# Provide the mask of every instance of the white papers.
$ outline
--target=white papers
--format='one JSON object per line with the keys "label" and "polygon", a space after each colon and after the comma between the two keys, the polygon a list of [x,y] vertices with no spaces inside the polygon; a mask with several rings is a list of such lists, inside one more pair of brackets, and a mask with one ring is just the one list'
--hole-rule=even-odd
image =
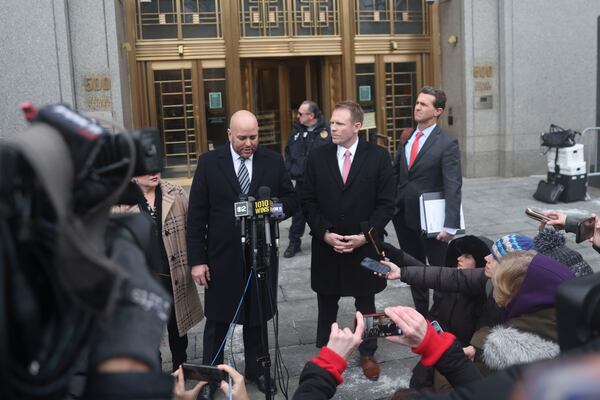
{"label": "white papers", "polygon": [[[422,232],[428,237],[434,237],[443,230],[445,219],[445,200],[441,192],[434,192],[430,193],[424,193],[419,197],[420,209],[420,219]],[[460,210],[460,229],[455,233],[460,234],[465,233],[465,228],[463,208],[461,203]]]}

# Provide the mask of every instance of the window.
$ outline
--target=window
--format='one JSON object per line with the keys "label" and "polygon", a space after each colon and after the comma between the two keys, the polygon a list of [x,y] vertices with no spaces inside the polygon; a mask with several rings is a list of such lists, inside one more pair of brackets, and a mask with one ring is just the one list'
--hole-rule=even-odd
{"label": "window", "polygon": [[423,27],[424,15],[424,7],[423,0],[356,0],[356,22],[358,35],[385,35],[422,34],[424,31]]}
{"label": "window", "polygon": [[137,32],[138,40],[173,39],[208,38],[217,38],[222,37],[221,26],[221,12],[219,0],[138,0],[136,5],[137,21]]}

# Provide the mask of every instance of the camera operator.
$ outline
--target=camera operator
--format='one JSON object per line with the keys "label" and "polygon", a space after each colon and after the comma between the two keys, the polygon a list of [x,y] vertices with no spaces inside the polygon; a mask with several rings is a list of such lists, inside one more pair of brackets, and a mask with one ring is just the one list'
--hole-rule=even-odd
{"label": "camera operator", "polygon": [[[145,251],[151,223],[147,217],[108,220],[109,211],[123,192],[134,171],[159,170],[156,133],[138,131],[129,136],[113,135],[97,124],[62,105],[47,106],[38,111],[27,105],[27,117],[33,123],[31,127],[0,145],[0,169],[4,173],[0,185],[0,292],[0,382],[3,398],[64,399],[70,394],[89,399],[171,399],[173,386],[172,378],[162,374],[157,354],[170,306],[169,296],[152,277],[148,267],[150,260]],[[73,386],[76,372],[85,372],[86,380],[82,389]]]}

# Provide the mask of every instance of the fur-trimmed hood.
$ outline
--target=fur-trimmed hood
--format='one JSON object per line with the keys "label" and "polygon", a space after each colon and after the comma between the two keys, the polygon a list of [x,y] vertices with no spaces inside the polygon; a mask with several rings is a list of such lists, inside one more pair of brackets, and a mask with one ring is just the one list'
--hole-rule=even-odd
{"label": "fur-trimmed hood", "polygon": [[498,326],[492,329],[485,342],[483,350],[483,361],[491,370],[499,370],[517,364],[534,362],[532,361],[554,358],[559,354],[560,350],[558,343],[547,340],[536,334],[524,331],[511,327]]}

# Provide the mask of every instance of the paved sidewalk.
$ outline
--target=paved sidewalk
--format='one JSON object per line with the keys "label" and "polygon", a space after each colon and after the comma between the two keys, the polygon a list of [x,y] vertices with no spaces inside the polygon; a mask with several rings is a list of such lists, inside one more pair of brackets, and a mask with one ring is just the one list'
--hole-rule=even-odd
{"label": "paved sidewalk", "polygon": [[[520,233],[534,237],[538,224],[524,215],[525,207],[536,207],[544,210],[556,209],[575,214],[586,214],[600,210],[600,189],[590,188],[589,193],[593,200],[573,203],[560,203],[554,206],[538,202],[531,197],[541,176],[519,178],[493,178],[465,179],[463,187],[463,204],[468,234],[483,235],[494,240],[506,233]],[[281,223],[280,264],[280,283],[278,293],[279,317],[279,344],[284,363],[289,373],[289,399],[297,386],[299,375],[306,361],[318,353],[315,344],[317,307],[315,294],[310,287],[310,239],[307,228],[302,244],[302,252],[290,259],[283,258],[283,252],[288,244],[287,236],[290,220]],[[407,348],[382,340],[376,355],[381,364],[381,375],[378,382],[371,382],[363,376],[356,354],[351,357],[348,370],[344,374],[345,382],[339,387],[335,399],[374,399],[387,398],[399,387],[407,387],[412,367],[416,364],[417,358]],[[381,293],[376,296],[377,309],[395,305],[412,305],[410,289],[400,282],[394,281]],[[201,362],[204,321],[190,331],[188,353],[191,362]],[[232,343],[227,343],[225,354],[227,359],[234,358],[238,371],[243,371],[242,328],[237,326]],[[596,271],[600,270],[600,257],[587,242],[578,245],[574,243],[574,235],[567,235],[567,245],[579,250]],[[340,301],[339,326],[353,326],[354,303],[350,297]],[[164,363],[163,368],[170,371],[170,356],[165,336],[162,345]],[[265,397],[253,384],[248,384],[250,399],[260,399]],[[390,222],[387,228],[389,242],[398,245],[395,232]],[[284,399],[280,390],[275,399]],[[270,352],[273,363],[275,353],[273,348]],[[272,334],[269,342],[272,348],[274,341]]]}

